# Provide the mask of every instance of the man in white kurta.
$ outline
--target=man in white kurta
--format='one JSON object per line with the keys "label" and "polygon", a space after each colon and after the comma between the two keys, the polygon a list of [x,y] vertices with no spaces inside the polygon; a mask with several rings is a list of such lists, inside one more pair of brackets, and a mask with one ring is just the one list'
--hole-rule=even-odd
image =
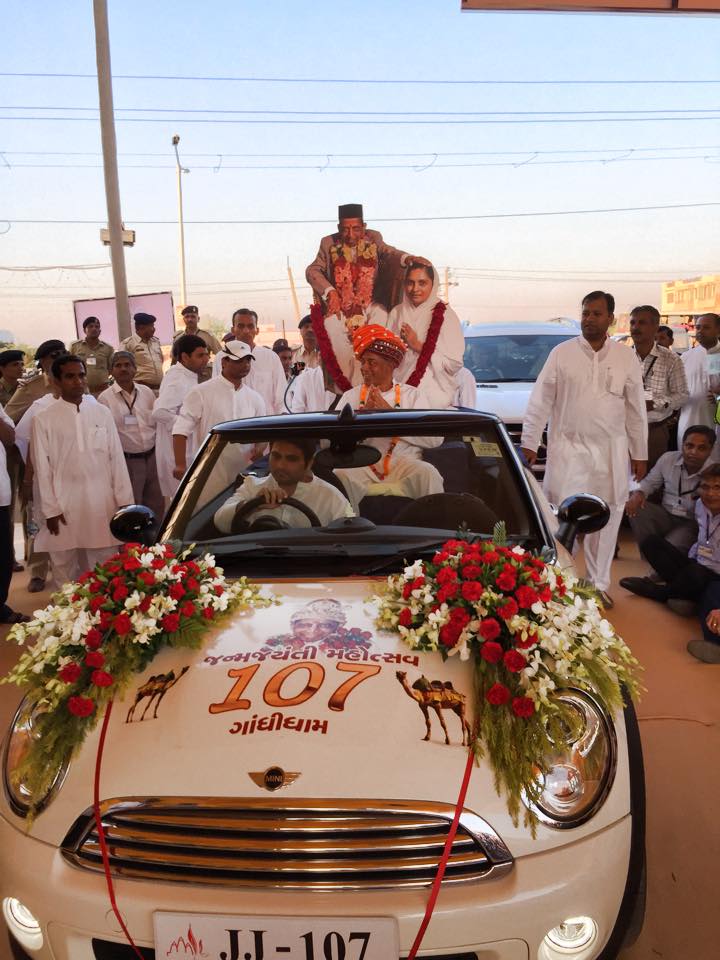
{"label": "man in white kurta", "polygon": [[603,497],[610,509],[610,519],[602,531],[585,536],[584,551],[588,578],[603,595],[607,606],[613,604],[606,592],[610,584],[610,571],[628,488],[631,469],[637,481],[645,475],[647,456],[647,415],[640,367],[633,352],[606,336],[613,319],[614,299],[608,294],[596,292],[585,297],[582,307],[582,336],[566,341],[552,350],[533,388],[524,419],[521,446],[529,462],[534,462],[545,426],[549,423],[547,464],[543,487],[550,502],[558,506],[570,494],[588,493]]}
{"label": "man in white kurta", "polygon": [[720,393],[720,350],[720,316],[710,313],[696,318],[695,325],[696,346],[681,355],[686,377],[689,397],[681,409],[678,425],[678,437],[682,437],[689,426],[700,425],[716,428],[715,418],[716,403],[713,397]]}
{"label": "man in white kurta", "polygon": [[[232,321],[232,332],[235,340],[246,343],[252,352],[254,361],[246,379],[246,386],[251,388],[263,398],[268,415],[277,415],[289,412],[284,403],[287,380],[281,361],[275,352],[270,348],[254,345],[258,333],[257,316],[252,310],[242,309],[235,312]],[[213,377],[220,377],[223,353],[216,354],[213,366]]]}
{"label": "man in white kurta", "polygon": [[291,413],[298,413],[315,412],[337,408],[342,394],[328,390],[324,366],[307,367],[291,382],[288,392],[288,404]]}
{"label": "man in white kurta", "polygon": [[[370,466],[334,470],[335,474],[341,481],[357,514],[362,498],[369,495],[392,495],[417,499],[424,496],[443,492],[442,477],[435,467],[421,459],[423,447],[434,447],[442,442],[442,437],[379,437],[367,439],[365,443],[376,448],[380,454],[379,462]],[[385,327],[370,324],[358,329],[353,337],[353,347],[363,375],[364,383],[344,393],[336,409],[341,410],[347,403],[355,410],[427,409],[428,404],[422,392],[414,387],[396,382],[392,376],[406,350],[404,342]]]}
{"label": "man in white kurta", "polygon": [[[161,491],[164,497],[173,497],[180,482],[173,474],[175,464],[174,459],[172,437],[172,429],[183,402],[190,391],[198,385],[199,374],[208,364],[209,354],[206,344],[199,336],[192,334],[183,334],[173,343],[173,349],[177,362],[170,367],[163,377],[158,396],[154,404],[152,416],[157,428],[156,435],[156,460]],[[194,438],[188,438],[186,455],[190,461],[195,453]]]}
{"label": "man in white kurta", "polygon": [[59,586],[112,555],[118,544],[109,529],[110,519],[119,508],[133,502],[133,493],[119,437],[110,411],[102,404],[83,401],[86,379],[84,362],[75,356],[71,359],[61,357],[53,362],[53,373],[60,390],[60,399],[35,413],[31,433],[31,457],[34,468],[43,522],[36,539],[37,549],[49,551],[54,579]]}

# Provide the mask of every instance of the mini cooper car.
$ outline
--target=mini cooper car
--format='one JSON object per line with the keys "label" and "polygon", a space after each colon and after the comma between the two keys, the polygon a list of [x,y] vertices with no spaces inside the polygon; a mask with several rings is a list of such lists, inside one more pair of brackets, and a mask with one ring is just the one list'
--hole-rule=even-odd
{"label": "mini cooper car", "polygon": [[[416,651],[377,627],[373,596],[388,575],[432,554],[449,538],[463,534],[490,537],[501,520],[508,540],[568,566],[573,537],[603,525],[606,507],[594,497],[571,497],[554,516],[531,475],[525,472],[500,419],[467,411],[345,411],[220,424],[207,437],[161,525],[145,507],[124,508],[111,525],[118,538],[149,543],[173,541],[213,555],[229,577],[247,575],[280,601],[273,606],[231,616],[212,628],[201,651],[165,647],[113,708],[105,744],[99,800],[117,906],[143,957],[227,960],[394,960],[407,956],[418,930],[451,824],[466,763],[473,694],[472,663]],[[511,818],[486,760],[474,768],[421,956],[449,960],[609,960],[637,933],[643,914],[644,784],[637,724],[632,706],[612,717],[591,691],[560,690],[582,719],[584,762],[579,764],[571,735],[544,769],[536,835]],[[0,826],[0,899],[14,957],[54,960],[123,960],[134,956],[111,908],[93,809],[93,782],[99,733],[96,728],[73,761],[58,768],[47,796],[31,798],[11,776],[18,746],[32,734],[32,704],[24,703],[5,741]],[[317,449],[313,471],[350,507],[343,475],[380,459],[367,438],[407,438],[441,477],[442,491],[415,499],[402,484],[371,483],[356,505],[325,524],[300,498],[274,509],[261,496],[221,512],[245,477],[261,480],[268,472],[267,448],[280,441],[310,440]]]}

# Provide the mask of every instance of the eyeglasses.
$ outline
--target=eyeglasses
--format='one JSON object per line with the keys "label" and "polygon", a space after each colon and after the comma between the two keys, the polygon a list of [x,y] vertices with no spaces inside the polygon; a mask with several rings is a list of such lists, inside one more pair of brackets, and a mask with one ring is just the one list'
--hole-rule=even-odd
{"label": "eyeglasses", "polygon": [[720,493],[720,484],[710,484],[701,482],[699,485],[699,489],[706,492]]}

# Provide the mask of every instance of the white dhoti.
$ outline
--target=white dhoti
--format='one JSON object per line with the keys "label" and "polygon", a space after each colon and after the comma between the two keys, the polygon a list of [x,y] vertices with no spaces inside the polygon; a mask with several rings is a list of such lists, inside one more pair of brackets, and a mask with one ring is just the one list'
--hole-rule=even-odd
{"label": "white dhoti", "polygon": [[103,563],[118,551],[114,546],[96,549],[86,548],[78,548],[55,551],[49,551],[53,578],[58,588],[71,581],[77,580],[79,576],[87,570],[92,570],[98,563]]}
{"label": "white dhoti", "polygon": [[583,548],[585,560],[587,577],[599,591],[608,591],[611,581],[611,569],[621,522],[624,510],[624,504],[608,504],[610,511],[608,522],[603,529],[595,533],[585,535],[583,539]]}
{"label": "white dhoti", "polygon": [[347,493],[355,513],[359,515],[359,503],[367,495],[373,494],[372,487],[376,485],[383,494],[399,496],[415,499],[433,494],[442,493],[444,489],[442,477],[434,466],[424,461],[407,457],[401,457],[393,460],[390,470],[383,480],[379,480],[370,467],[362,467],[346,469],[335,469],[334,473],[341,481]]}

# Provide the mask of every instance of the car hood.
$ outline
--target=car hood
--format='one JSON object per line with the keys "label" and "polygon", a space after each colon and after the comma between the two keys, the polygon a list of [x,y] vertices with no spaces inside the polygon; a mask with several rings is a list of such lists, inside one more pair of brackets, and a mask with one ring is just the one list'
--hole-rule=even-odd
{"label": "car hood", "polygon": [[[461,715],[472,725],[473,679],[471,662],[412,651],[394,635],[380,632],[374,625],[375,605],[370,599],[384,581],[355,580],[329,582],[281,582],[266,586],[280,601],[276,606],[234,615],[211,630],[201,651],[164,649],[143,673],[134,678],[125,697],[113,704],[102,761],[100,798],[195,797],[274,798],[281,809],[284,801],[312,798],[443,802],[455,806],[466,764]],[[526,828],[513,826],[503,799],[496,794],[489,762],[482,760],[473,770],[465,806],[490,824],[516,857],[571,842],[599,830],[627,814],[629,807],[626,763],[621,760],[614,788],[594,819],[576,829],[560,831],[541,826],[534,841]],[[76,819],[91,806],[99,733],[96,728],[72,764],[58,797],[35,819],[29,833],[46,842],[59,845]],[[291,782],[275,792],[268,792],[263,775],[272,767],[280,767]],[[345,623],[333,632],[307,618],[337,615],[339,602]],[[22,831],[27,825],[4,807],[4,816]],[[446,722],[450,743],[446,745],[438,712]],[[430,738],[426,741],[426,707],[430,718]]]}
{"label": "car hood", "polygon": [[477,383],[477,409],[483,412],[495,414],[506,423],[521,422],[525,413],[534,382],[521,382],[517,383]]}

